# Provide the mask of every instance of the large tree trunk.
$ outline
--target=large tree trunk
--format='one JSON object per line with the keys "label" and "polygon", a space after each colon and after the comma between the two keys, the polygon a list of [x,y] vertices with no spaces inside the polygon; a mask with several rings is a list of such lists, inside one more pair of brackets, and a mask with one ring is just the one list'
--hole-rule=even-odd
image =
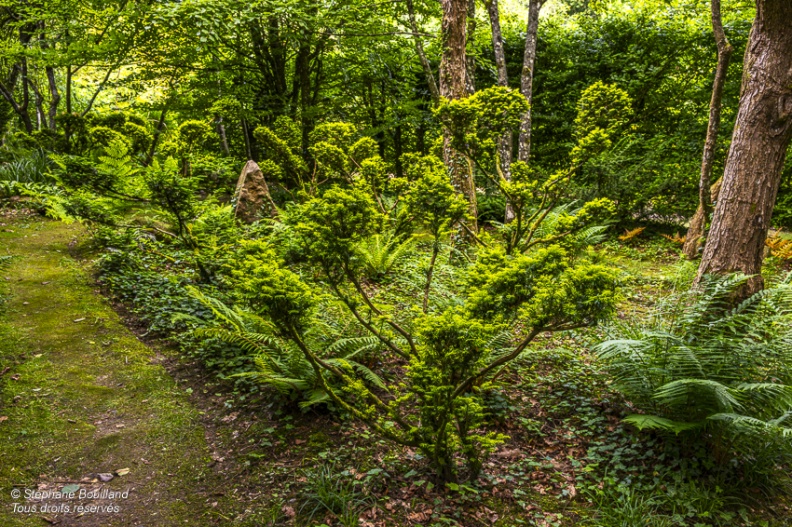
{"label": "large tree trunk", "polygon": [[[442,31],[443,51],[440,68],[440,95],[449,99],[458,99],[467,97],[466,20],[468,0],[441,0],[443,12],[442,23]],[[443,158],[450,175],[451,181],[455,188],[467,198],[469,205],[469,213],[472,218],[471,230],[476,231],[476,218],[477,214],[476,193],[470,163],[466,156],[450,147],[450,137],[446,133],[443,146]]]}
{"label": "large tree trunk", "polygon": [[748,295],[762,288],[761,268],[764,244],[770,224],[787,150],[792,134],[792,3],[787,0],[757,0],[757,10],[746,52],[740,104],[724,174],[722,186],[699,269],[698,282],[705,274],[739,272],[755,276],[740,294]]}
{"label": "large tree trunk", "polygon": [[529,10],[523,64],[521,75],[521,91],[530,106],[522,117],[518,145],[518,160],[527,162],[530,157],[531,140],[533,84],[535,60],[536,54],[539,14],[545,0],[529,0]]}
{"label": "large tree trunk", "polygon": [[723,27],[721,17],[720,0],[711,0],[711,13],[713,30],[717,46],[717,63],[710,105],[708,126],[701,167],[699,189],[699,206],[693,218],[691,219],[683,248],[683,252],[688,259],[696,258],[703,243],[707,219],[711,211],[710,188],[714,157],[720,124],[723,90],[733,49],[726,37]]}

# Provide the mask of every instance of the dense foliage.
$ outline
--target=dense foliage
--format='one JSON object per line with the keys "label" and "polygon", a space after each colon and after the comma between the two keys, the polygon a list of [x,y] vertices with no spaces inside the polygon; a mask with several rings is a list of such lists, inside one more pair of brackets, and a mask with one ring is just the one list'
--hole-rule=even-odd
{"label": "dense foliage", "polygon": [[[599,509],[599,525],[727,525],[746,512],[722,496],[749,480],[771,496],[788,483],[792,410],[789,275],[780,279],[792,256],[781,234],[769,242],[771,287],[738,303],[738,292],[749,276],[708,277],[696,288],[649,300],[634,293],[645,285],[632,264],[677,257],[680,230],[699,204],[698,179],[715,60],[709,13],[696,1],[547,1],[540,19],[531,105],[524,91],[525,22],[522,9],[499,8],[508,82],[500,82],[486,13],[479,9],[467,21],[467,97],[437,97],[434,76],[444,51],[440,5],[420,0],[372,5],[351,0],[323,5],[298,1],[0,1],[0,205],[30,209],[61,221],[82,223],[92,236],[91,252],[103,290],[130,310],[150,336],[163,337],[224,382],[238,404],[257,394],[280,416],[312,415],[365,427],[367,440],[412,463],[408,471],[462,497],[473,495],[513,441],[527,451],[568,441],[572,476],[556,483],[564,499],[582,498]],[[376,502],[325,465],[310,468],[299,521],[315,522],[328,513],[344,524],[358,525],[358,509]],[[714,172],[722,171],[736,113],[742,64],[735,59],[728,72]],[[746,46],[754,8],[736,0],[724,3],[725,29],[739,56]],[[792,197],[788,166],[773,217],[776,227],[790,226]],[[525,488],[535,488],[543,461],[528,454],[516,465]],[[531,155],[527,160],[508,153],[531,111]],[[468,194],[454,175],[461,168],[473,183]],[[550,441],[547,430],[554,423],[569,433]],[[524,496],[509,496],[525,509]]]}

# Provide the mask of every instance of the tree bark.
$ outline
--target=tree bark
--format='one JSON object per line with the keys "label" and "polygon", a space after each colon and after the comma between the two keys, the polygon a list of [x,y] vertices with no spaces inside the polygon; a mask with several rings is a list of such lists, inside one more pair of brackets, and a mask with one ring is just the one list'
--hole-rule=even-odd
{"label": "tree bark", "polygon": [[412,0],[406,0],[406,4],[408,12],[408,18],[415,45],[416,51],[425,74],[431,99],[436,106],[439,101],[440,93],[432,71],[431,65],[426,55],[419,32]]}
{"label": "tree bark", "polygon": [[230,155],[230,150],[225,127],[221,116],[216,115],[217,130],[221,140],[221,145],[223,153],[227,156]]}
{"label": "tree bark", "polygon": [[[29,106],[29,86],[27,57],[23,55],[19,63],[15,64],[9,77],[9,86],[0,83],[0,93],[7,101],[20,119],[28,134],[33,131],[33,125],[28,112]],[[23,26],[19,31],[19,40],[22,47],[26,48],[32,38],[35,27]],[[22,102],[17,101],[14,95],[14,89],[19,78],[21,78],[22,90]]]}
{"label": "tree bark", "polygon": [[711,212],[710,189],[714,157],[720,125],[723,91],[733,48],[727,39],[723,27],[721,17],[720,0],[711,0],[711,13],[713,30],[717,46],[717,64],[710,103],[708,127],[702,158],[699,187],[699,204],[695,216],[691,219],[683,248],[683,252],[687,258],[692,259],[698,256],[699,251],[702,246],[706,229],[707,218]]}
{"label": "tree bark", "polygon": [[[466,25],[466,20],[468,0],[441,0],[443,12],[441,29],[442,33],[442,47],[443,51],[440,68],[440,95],[448,99],[459,99],[467,97]],[[452,183],[457,190],[467,198],[469,206],[469,213],[472,218],[471,230],[477,231],[476,219],[477,215],[476,193],[470,163],[466,156],[452,148],[449,134],[445,134],[443,146],[443,157]]]}
{"label": "tree bark", "polygon": [[757,10],[746,51],[739,109],[724,173],[722,186],[700,266],[697,282],[706,274],[740,272],[754,276],[739,295],[747,296],[761,289],[764,284],[760,275],[764,244],[770,224],[788,146],[792,137],[792,3],[787,0],[757,0]]}
{"label": "tree bark", "polygon": [[527,100],[529,107],[522,117],[521,121],[518,145],[518,160],[526,162],[530,159],[532,114],[533,82],[536,53],[539,15],[545,0],[529,0],[529,10],[526,34],[526,39],[521,77],[521,92]]}
{"label": "tree bark", "polygon": [[34,94],[35,107],[36,113],[36,129],[41,131],[46,122],[45,113],[43,108],[44,104],[44,99],[40,91],[37,86],[32,80],[28,79],[31,88]]}
{"label": "tree bark", "polygon": [[165,127],[165,120],[167,115],[169,103],[171,101],[167,100],[160,113],[160,116],[157,123],[154,134],[144,166],[149,166],[153,161],[157,146]]}
{"label": "tree bark", "polygon": [[[508,87],[508,76],[499,13],[498,0],[489,0],[486,5],[491,27],[492,39],[497,76],[498,86]],[[512,136],[512,131],[507,131],[499,140],[498,145],[498,149],[500,160],[500,166],[503,177],[507,180],[511,180]],[[506,202],[505,221],[507,224],[514,219],[514,211],[510,203]]]}
{"label": "tree bark", "polygon": [[54,132],[56,129],[56,119],[57,111],[61,98],[61,96],[57,86],[55,75],[54,67],[47,65],[46,70],[50,95],[50,101],[48,113],[49,128]]}
{"label": "tree bark", "polygon": [[394,165],[396,177],[400,178],[404,176],[402,157],[404,148],[403,143],[403,126],[400,121],[394,127],[393,137],[394,157]]}
{"label": "tree bark", "polygon": [[475,0],[468,0],[468,4],[467,8],[466,17],[467,22],[466,27],[466,89],[468,95],[472,95],[475,91],[476,82],[475,79],[475,73],[476,65],[475,56],[472,49],[467,49],[468,47],[472,47],[474,43],[474,37],[477,25],[475,15],[476,5]]}

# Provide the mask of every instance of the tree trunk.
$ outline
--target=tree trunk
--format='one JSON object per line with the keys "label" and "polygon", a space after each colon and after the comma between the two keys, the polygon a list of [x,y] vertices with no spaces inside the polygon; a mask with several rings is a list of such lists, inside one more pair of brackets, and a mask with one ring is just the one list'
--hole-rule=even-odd
{"label": "tree trunk", "polygon": [[[466,16],[467,24],[466,31],[466,88],[468,96],[474,94],[476,85],[475,76],[476,62],[472,47],[474,43],[474,37],[477,25],[475,15],[476,5],[475,0],[468,0]],[[467,49],[468,45],[472,49]]]}
{"label": "tree trunk", "polygon": [[61,98],[61,96],[57,86],[55,75],[54,67],[47,65],[46,70],[50,95],[50,101],[48,114],[49,128],[54,131],[56,130],[56,119],[57,111]]}
{"label": "tree trunk", "polygon": [[244,141],[247,160],[252,160],[252,148],[249,127],[246,119],[242,116],[241,121]]}
{"label": "tree trunk", "polygon": [[787,150],[792,134],[792,22],[792,3],[787,0],[757,0],[757,12],[747,46],[739,109],[724,173],[722,186],[699,270],[697,282],[706,274],[740,272],[754,276],[740,295],[750,295],[764,286],[760,275],[764,244],[770,224]]}
{"label": "tree trunk", "polygon": [[421,38],[419,33],[412,0],[406,0],[406,4],[407,8],[411,31],[413,35],[416,51],[425,74],[431,98],[435,106],[438,102],[440,96],[430,63],[426,55]]}
{"label": "tree trunk", "polygon": [[709,120],[700,173],[699,194],[699,205],[695,215],[691,220],[683,248],[683,252],[688,259],[696,258],[703,243],[707,220],[711,211],[710,190],[710,184],[713,168],[714,156],[720,124],[723,91],[733,48],[726,38],[721,19],[720,0],[711,0],[711,11],[713,30],[717,46],[717,66],[714,80],[709,112]]}
{"label": "tree trunk", "polygon": [[[467,97],[466,25],[466,17],[468,0],[441,0],[443,12],[442,23],[442,35],[443,51],[440,68],[440,95],[449,99],[458,99]],[[469,213],[472,218],[471,230],[476,231],[476,220],[477,212],[475,186],[469,161],[463,154],[451,148],[449,134],[445,134],[443,146],[443,157],[452,183],[457,190],[467,198],[469,205]]]}
{"label": "tree trunk", "polygon": [[165,106],[162,108],[154,134],[144,166],[148,166],[152,163],[160,137],[164,131],[166,118],[168,110],[169,101],[166,101]]}
{"label": "tree trunk", "polygon": [[217,130],[221,140],[221,145],[223,153],[227,156],[230,155],[229,145],[227,137],[226,130],[224,125],[222,116],[217,115],[215,116],[216,122]]}
{"label": "tree trunk", "polygon": [[33,132],[33,126],[28,114],[28,108],[27,87],[23,88],[24,99],[21,103],[16,100],[14,93],[18,80],[21,75],[23,84],[27,84],[26,65],[24,62],[21,64],[17,64],[12,68],[7,85],[0,82],[0,93],[8,103],[23,123],[27,133]]}
{"label": "tree trunk", "polygon": [[300,93],[299,101],[301,129],[301,147],[303,155],[307,160],[309,143],[309,135],[312,129],[312,118],[310,114],[311,93],[310,70],[310,45],[306,42],[302,42],[299,48],[295,62],[295,79],[298,83],[299,95]]}
{"label": "tree trunk", "polygon": [[[492,39],[497,76],[498,85],[508,87],[508,77],[502,33],[500,23],[499,15],[498,0],[490,0],[486,5],[491,25]],[[507,180],[511,180],[512,135],[512,131],[508,131],[499,139],[498,148],[500,160],[500,166],[503,177]],[[505,222],[508,223],[514,219],[514,212],[511,204],[507,202],[505,216]]]}
{"label": "tree trunk", "polygon": [[72,130],[70,125],[72,114],[72,68],[70,64],[66,66],[66,75],[65,96],[66,114],[70,117],[66,121],[66,125],[64,126],[65,140],[66,153],[71,153],[71,144]]}
{"label": "tree trunk", "polygon": [[43,108],[44,106],[44,99],[41,93],[36,84],[29,80],[30,86],[34,94],[35,105],[36,115],[36,130],[42,130],[46,122],[45,113]]}
{"label": "tree trunk", "polygon": [[539,15],[545,0],[529,0],[529,9],[523,65],[521,75],[521,92],[527,100],[529,107],[522,117],[521,121],[518,145],[518,160],[526,162],[530,159],[532,115],[532,96],[535,60],[536,56],[537,38]]}
{"label": "tree trunk", "polygon": [[404,146],[403,145],[403,126],[399,120],[394,129],[393,137],[394,157],[394,165],[396,177],[400,178],[404,175],[402,159]]}

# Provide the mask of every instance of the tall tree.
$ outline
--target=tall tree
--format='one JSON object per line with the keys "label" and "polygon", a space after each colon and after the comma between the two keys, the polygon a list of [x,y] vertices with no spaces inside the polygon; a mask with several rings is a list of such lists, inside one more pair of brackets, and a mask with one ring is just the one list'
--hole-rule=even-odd
{"label": "tall tree", "polygon": [[[508,87],[508,74],[506,62],[503,38],[501,28],[498,0],[487,0],[486,5],[491,27],[492,40],[497,77],[497,82],[499,86]],[[499,140],[499,151],[501,166],[505,178],[509,179],[512,150],[511,133],[507,132]]]}
{"label": "tall tree", "polygon": [[[506,62],[503,38],[501,27],[498,0],[489,0],[485,3],[488,13],[491,27],[492,39],[497,76],[498,85],[508,87],[508,72]],[[511,161],[513,151],[512,140],[512,131],[506,131],[498,140],[499,167],[503,177],[509,181],[511,178]],[[505,222],[509,222],[513,220],[514,216],[514,212],[511,204],[507,203],[505,214]]]}
{"label": "tall tree", "polygon": [[715,210],[711,230],[706,243],[697,280],[710,273],[742,272],[754,276],[742,293],[748,295],[762,288],[763,282],[760,274],[765,240],[769,227],[788,147],[792,136],[792,3],[787,0],[756,0],[757,11],[746,51],[739,109],[724,173],[722,186]]}
{"label": "tall tree", "polygon": [[415,48],[425,74],[427,83],[433,103],[437,105],[440,95],[433,73],[432,68],[424,49],[422,38],[419,31],[418,24],[416,19],[414,5],[412,0],[406,0],[406,4],[410,26],[414,41]]}
{"label": "tall tree", "polygon": [[[466,29],[468,0],[441,0],[443,13],[441,26],[443,50],[440,68],[440,95],[448,99],[462,99],[468,95],[467,86]],[[450,138],[447,134],[443,143],[443,157],[454,187],[467,198],[469,205],[469,213],[472,219],[472,230],[476,231],[476,218],[477,214],[476,191],[469,159],[463,154],[452,148]]]}
{"label": "tall tree", "polygon": [[717,64],[710,104],[708,125],[701,166],[699,188],[699,207],[690,222],[682,252],[690,259],[696,257],[702,245],[708,216],[711,212],[711,178],[718,133],[720,127],[723,92],[731,56],[734,50],[724,32],[721,15],[720,0],[711,0],[711,16],[714,35],[717,46]]}
{"label": "tall tree", "polygon": [[518,160],[527,162],[530,157],[532,116],[533,84],[539,17],[540,11],[546,0],[529,0],[529,8],[524,55],[521,76],[521,91],[530,105],[522,118],[520,128],[518,154]]}

